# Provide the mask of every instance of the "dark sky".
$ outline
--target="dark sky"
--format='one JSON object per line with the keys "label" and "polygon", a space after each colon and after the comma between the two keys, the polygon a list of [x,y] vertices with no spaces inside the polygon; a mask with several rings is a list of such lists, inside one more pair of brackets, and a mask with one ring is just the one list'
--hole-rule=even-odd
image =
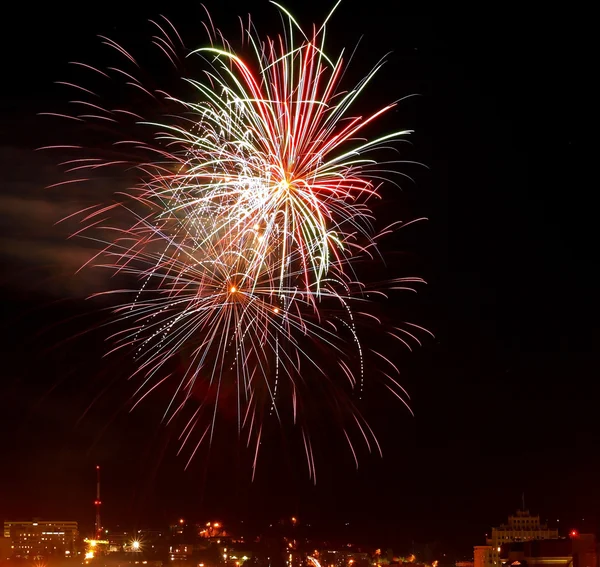
{"label": "dark sky", "polygon": [[[485,531],[519,506],[524,491],[529,507],[560,527],[593,528],[600,508],[599,402],[593,195],[596,177],[588,177],[585,138],[591,77],[586,57],[584,16],[576,11],[524,13],[520,4],[440,12],[418,3],[344,2],[329,31],[332,47],[351,46],[364,34],[355,63],[360,73],[389,51],[388,62],[362,103],[366,109],[414,93],[421,95],[403,102],[391,119],[393,126],[415,130],[407,157],[429,166],[408,171],[416,179],[399,193],[387,190],[384,215],[430,218],[396,237],[392,265],[409,266],[429,281],[419,297],[393,307],[408,310],[408,319],[431,329],[437,336],[411,355],[398,355],[404,385],[412,396],[415,419],[386,395],[372,396],[366,411],[382,443],[385,458],[363,455],[358,472],[344,447],[330,443],[325,424],[316,488],[308,481],[304,461],[286,431],[273,432],[253,484],[242,451],[224,441],[184,472],[185,459],[175,456],[174,429],[159,426],[162,406],[159,397],[130,414],[124,409],[133,384],[126,382],[127,363],[101,360],[106,347],[100,334],[92,334],[61,343],[94,323],[93,305],[82,300],[97,284],[94,273],[72,274],[89,253],[53,224],[72,206],[71,200],[42,188],[60,178],[52,159],[32,149],[50,143],[61,144],[62,129],[35,115],[63,104],[67,95],[52,83],[66,75],[68,60],[98,60],[97,33],[117,38],[137,53],[148,50],[148,19],[164,12],[192,43],[203,44],[202,10],[187,3],[110,2],[83,6],[14,4],[3,31],[1,143],[0,248],[3,325],[0,418],[3,437],[0,476],[0,518],[69,516],[90,527],[93,521],[93,464],[103,464],[105,524],[152,525],[183,517],[243,520],[258,525],[294,513],[325,532],[410,547],[411,542],[438,541],[448,553],[468,554],[471,545],[482,543]],[[275,8],[262,1],[206,3],[217,23],[229,33],[237,33],[236,15],[251,12],[260,30],[279,31]],[[286,5],[304,24],[321,20],[326,11],[319,3],[290,0]]]}

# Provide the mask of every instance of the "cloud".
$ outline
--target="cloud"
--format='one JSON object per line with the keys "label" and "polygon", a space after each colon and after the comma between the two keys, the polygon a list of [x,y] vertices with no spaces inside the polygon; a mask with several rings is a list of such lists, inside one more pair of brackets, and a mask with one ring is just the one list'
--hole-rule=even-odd
{"label": "cloud", "polygon": [[21,291],[34,291],[58,297],[84,297],[107,288],[108,273],[98,269],[79,269],[99,250],[99,245],[87,240],[69,237],[81,227],[78,217],[60,223],[66,217],[94,204],[110,201],[115,191],[124,184],[123,180],[105,177],[99,177],[80,184],[70,184],[52,188],[47,187],[66,178],[50,156],[42,152],[9,147],[0,147],[0,167],[4,179],[0,188],[0,260],[4,268],[3,286],[17,288]]}

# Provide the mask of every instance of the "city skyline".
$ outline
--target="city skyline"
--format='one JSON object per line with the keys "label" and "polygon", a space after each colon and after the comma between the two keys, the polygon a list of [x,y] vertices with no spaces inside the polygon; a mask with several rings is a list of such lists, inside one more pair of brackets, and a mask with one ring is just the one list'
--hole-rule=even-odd
{"label": "city skyline", "polygon": [[[136,519],[133,523],[115,522],[109,525],[103,521],[101,532],[97,532],[91,517],[96,507],[91,504],[89,518],[70,523],[81,527],[77,534],[86,539],[108,539],[107,534],[117,538],[120,533],[126,536],[123,542],[129,542],[139,534],[148,531],[158,531],[185,534],[191,529],[198,535],[209,538],[223,537],[231,538],[230,529],[238,534],[243,533],[251,539],[277,533],[279,529],[289,530],[292,526],[298,537],[331,542],[324,545],[343,546],[349,544],[376,549],[383,546],[393,548],[396,553],[414,553],[416,549],[426,549],[433,544],[439,555],[454,561],[468,561],[470,556],[475,558],[474,567],[495,567],[499,565],[500,546],[508,542],[544,539],[565,539],[581,533],[596,533],[596,524],[582,518],[560,524],[560,518],[545,518],[522,507],[516,508],[516,513],[507,511],[504,517],[508,516],[508,522],[497,519],[489,522],[485,534],[479,534],[471,543],[471,553],[464,547],[433,540],[408,541],[400,536],[382,532],[378,534],[365,530],[361,523],[351,527],[349,522],[341,522],[337,525],[326,517],[303,517],[301,521],[297,516],[288,515],[250,522],[239,519],[219,520],[199,510],[187,517],[172,513],[166,522],[161,523],[143,518]],[[34,525],[57,522],[47,518],[35,517],[28,520],[22,518],[4,519],[5,538],[12,525]],[[521,497],[525,504],[524,493]]]}
{"label": "city skyline", "polygon": [[[42,540],[50,540],[56,551],[45,552],[48,557],[59,555],[83,554],[86,547],[105,553],[146,551],[145,557],[156,553],[181,554],[183,560],[193,550],[208,550],[204,544],[196,549],[198,542],[217,543],[226,549],[241,545],[249,550],[254,544],[267,541],[271,538],[293,538],[295,550],[299,550],[299,543],[308,555],[313,546],[322,549],[347,549],[354,553],[364,553],[372,555],[380,552],[381,542],[367,542],[348,535],[344,538],[325,536],[310,524],[301,522],[296,516],[277,519],[271,524],[261,528],[244,526],[243,521],[231,526],[220,521],[190,520],[180,518],[162,526],[139,526],[125,531],[123,527],[102,525],[101,530],[80,530],[77,522],[37,519],[29,521],[4,521],[4,538],[10,538],[13,544],[12,548],[17,557],[43,554],[49,543]],[[554,541],[594,536],[588,532],[571,529],[562,534],[561,529],[548,527],[540,521],[540,517],[525,509],[518,509],[513,513],[508,514],[508,522],[492,527],[486,538],[485,545],[475,544],[472,567],[492,567],[501,565],[500,557],[504,558],[513,544],[531,541]],[[432,543],[418,543],[413,541],[409,546],[397,543],[387,551],[397,556],[416,557],[417,563],[423,563],[426,558],[438,557],[433,564],[468,563],[469,559],[447,549],[442,546],[430,547]],[[42,537],[38,534],[52,534],[52,537]]]}

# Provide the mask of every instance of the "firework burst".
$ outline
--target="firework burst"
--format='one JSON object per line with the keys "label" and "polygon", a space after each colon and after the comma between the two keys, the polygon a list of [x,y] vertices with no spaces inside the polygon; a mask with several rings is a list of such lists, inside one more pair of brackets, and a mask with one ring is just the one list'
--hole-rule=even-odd
{"label": "firework burst", "polygon": [[[103,37],[104,42],[123,56],[132,69],[81,67],[103,78],[124,77],[129,86],[176,109],[167,120],[148,120],[131,111],[103,109],[100,105],[77,101],[88,110],[72,119],[117,124],[119,116],[133,118],[140,132],[155,132],[151,141],[122,140],[117,147],[122,152],[117,159],[79,158],[69,162],[71,172],[133,164],[141,179],[113,204],[93,207],[81,213],[83,228],[77,235],[104,243],[102,249],[88,262],[138,280],[136,290],[117,290],[126,299],[114,309],[115,320],[127,323],[114,337],[116,349],[129,348],[136,354],[139,382],[136,405],[168,379],[178,384],[164,416],[169,421],[181,412],[202,385],[203,396],[181,433],[182,448],[190,447],[190,461],[203,442],[212,440],[223,389],[236,390],[238,430],[254,448],[256,462],[265,416],[290,406],[296,422],[299,391],[311,391],[307,374],[315,381],[335,381],[326,370],[332,366],[315,357],[313,343],[325,347],[348,388],[362,395],[365,373],[357,319],[380,321],[368,313],[367,286],[357,281],[353,266],[366,257],[377,257],[377,239],[394,228],[376,233],[370,204],[390,165],[373,160],[373,152],[403,138],[407,130],[372,139],[359,139],[365,127],[394,107],[393,103],[364,118],[348,116],[351,108],[380,67],[381,62],[351,90],[340,90],[345,67],[343,56],[333,60],[325,54],[326,23],[306,35],[291,15],[279,5],[284,23],[283,35],[261,41],[250,21],[243,29],[242,51],[235,51],[210,22],[210,46],[185,53],[187,57],[203,57],[206,69],[202,79],[184,78],[194,96],[177,97],[160,90],[151,91],[133,76],[138,62],[118,44]],[[165,19],[154,42],[177,69],[183,41]],[[369,450],[378,445],[372,431],[354,404],[350,404],[353,429],[360,431]],[[405,403],[406,394],[394,376],[398,367],[378,351],[375,356],[386,364],[387,387]],[[390,334],[406,346],[419,338],[407,327],[393,329]],[[308,430],[301,426],[310,476],[316,475]],[[169,370],[169,363],[185,354],[185,370],[176,377]],[[408,278],[387,283],[387,288],[408,288],[422,279]],[[290,402],[280,401],[281,382],[286,382]],[[342,429],[356,459],[356,453],[347,428]],[[371,293],[385,298],[385,293],[369,287]]]}

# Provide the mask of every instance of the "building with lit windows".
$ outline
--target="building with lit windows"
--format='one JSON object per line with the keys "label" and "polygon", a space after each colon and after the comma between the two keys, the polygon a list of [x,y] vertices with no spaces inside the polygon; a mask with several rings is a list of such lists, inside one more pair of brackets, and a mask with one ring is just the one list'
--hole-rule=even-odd
{"label": "building with lit windows", "polygon": [[193,551],[193,544],[181,545],[175,545],[169,547],[169,557],[171,561],[185,561],[190,559],[192,555]]}
{"label": "building with lit windows", "polygon": [[48,521],[37,520],[28,522],[16,521],[4,521],[4,537],[11,539],[13,556],[21,558],[55,556],[64,556],[73,553],[75,544],[78,534],[78,524],[74,521]]}
{"label": "building with lit windows", "polygon": [[474,567],[501,567],[500,554],[501,546],[508,543],[517,542],[522,542],[538,540],[548,540],[558,538],[558,529],[550,529],[545,525],[541,524],[539,516],[531,516],[528,510],[518,510],[515,515],[508,516],[508,522],[492,529],[491,537],[487,539],[486,546],[474,546]]}

